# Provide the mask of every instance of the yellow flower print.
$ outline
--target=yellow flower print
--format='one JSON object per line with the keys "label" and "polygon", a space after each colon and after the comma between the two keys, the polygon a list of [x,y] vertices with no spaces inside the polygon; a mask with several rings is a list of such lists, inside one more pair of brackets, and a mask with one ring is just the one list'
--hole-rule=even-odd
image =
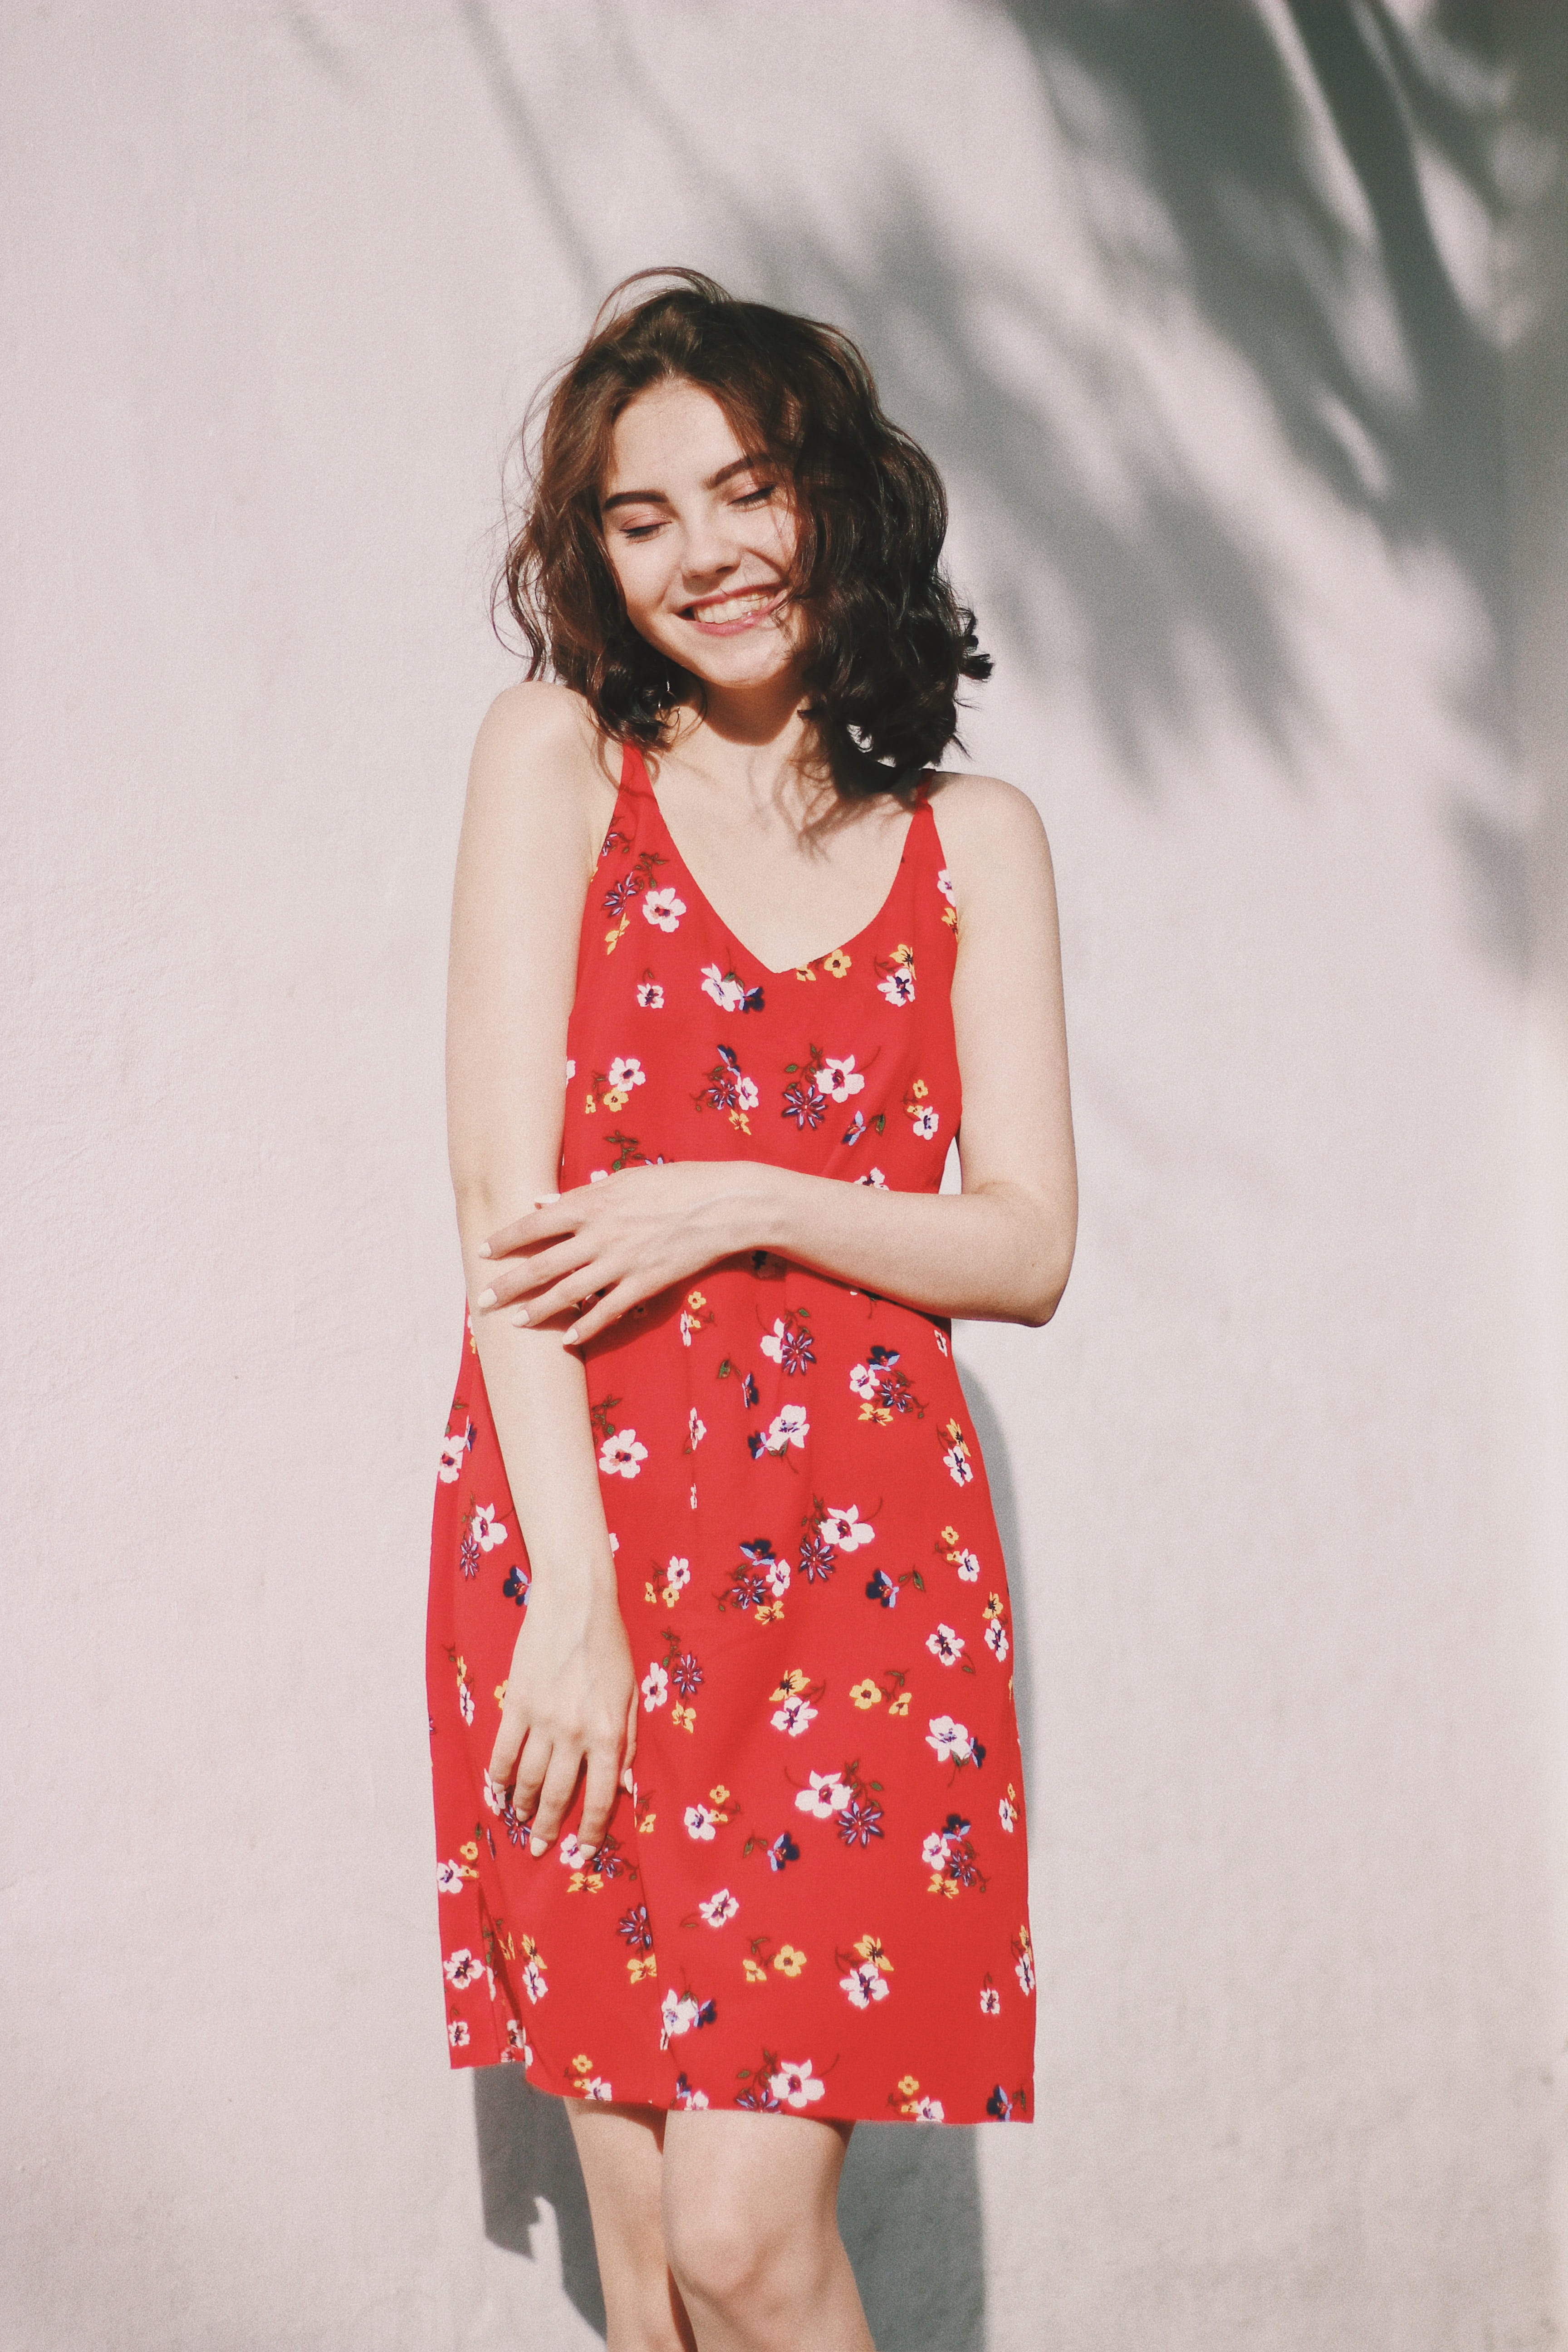
{"label": "yellow flower print", "polygon": [[657,1606],[659,1599],[659,1592],[651,1580],[646,1580],[645,1585],[645,1602]]}
{"label": "yellow flower print", "polygon": [[954,1527],[949,1525],[943,1527],[939,1532],[939,1540],[945,1547],[951,1548],[957,1547],[960,1541],[958,1531]]}
{"label": "yellow flower print", "polygon": [[767,1979],[767,1970],[765,1966],[750,1957],[745,1957],[742,1962],[743,1971],[748,1983],[765,1983]]}
{"label": "yellow flower print", "polygon": [[877,1937],[868,1934],[858,1941],[854,1948],[860,1958],[873,1966],[882,1974],[893,1973],[892,1964],[886,1955],[884,1947]]}
{"label": "yellow flower print", "polygon": [[821,961],[825,971],[837,979],[846,977],[851,968],[852,960],[849,955],[841,949],[837,949],[826,955]]}
{"label": "yellow flower print", "polygon": [[610,928],[605,934],[605,946],[606,953],[612,953],[629,926],[629,917],[623,915],[617,924]]}
{"label": "yellow flower print", "polygon": [[655,1954],[643,1956],[632,1955],[627,1960],[626,1964],[629,1981],[634,1985],[657,1974],[657,1961]]}
{"label": "yellow flower print", "polygon": [[574,2072],[580,2076],[585,2076],[593,2073],[593,2061],[587,2054],[580,2053],[571,2061]]}
{"label": "yellow flower print", "polygon": [[880,1703],[883,1694],[876,1683],[868,1678],[850,1687],[849,1696],[856,1707],[864,1711]]}
{"label": "yellow flower print", "polygon": [[771,1695],[771,1702],[777,1703],[805,1691],[809,1686],[809,1678],[804,1670],[796,1668],[787,1671]]}
{"label": "yellow flower print", "polygon": [[647,1811],[637,1818],[636,1825],[638,1832],[644,1834],[652,1834],[656,1825],[656,1814],[652,1811]]}
{"label": "yellow flower print", "polygon": [[687,1295],[686,1305],[693,1312],[700,1311],[707,1304],[705,1295],[699,1289],[693,1289]]}
{"label": "yellow flower print", "polygon": [[503,1681],[496,1685],[493,1694],[498,1708],[504,1708],[505,1698],[508,1686],[507,1683]]}
{"label": "yellow flower print", "polygon": [[470,1863],[477,1860],[479,1850],[477,1842],[469,1841],[460,1846],[459,1853],[463,1860]]}
{"label": "yellow flower print", "polygon": [[584,1109],[586,1115],[593,1115],[597,1108],[597,1100],[595,1095],[590,1091],[585,1099]]}
{"label": "yellow flower print", "polygon": [[908,2098],[913,2097],[919,2092],[920,2086],[918,2079],[910,2074],[900,2078],[897,2087],[901,2097]]}
{"label": "yellow flower print", "polygon": [[630,1098],[629,1094],[622,1088],[614,1087],[606,1090],[601,1098],[604,1108],[613,1114],[618,1114],[626,1105]]}
{"label": "yellow flower print", "polygon": [[817,974],[810,965],[796,968],[795,975],[798,981],[815,982]]}
{"label": "yellow flower print", "polygon": [[724,1784],[721,1783],[711,1788],[709,1793],[710,1802],[716,1807],[722,1807],[729,1803],[731,1793]]}
{"label": "yellow flower print", "polygon": [[917,1079],[912,1084],[910,1090],[911,1097],[917,1102],[921,1102],[926,1099],[929,1090],[924,1081]]}
{"label": "yellow flower print", "polygon": [[909,1716],[912,1693],[908,1688],[900,1692],[889,1704],[889,1718],[905,1717]]}
{"label": "yellow flower print", "polygon": [[672,1705],[672,1719],[674,1727],[693,1734],[695,1729],[695,1707],[677,1701]]}
{"label": "yellow flower print", "polygon": [[773,1957],[772,1964],[774,1969],[791,1979],[798,1977],[806,1964],[806,1954],[786,1942]]}

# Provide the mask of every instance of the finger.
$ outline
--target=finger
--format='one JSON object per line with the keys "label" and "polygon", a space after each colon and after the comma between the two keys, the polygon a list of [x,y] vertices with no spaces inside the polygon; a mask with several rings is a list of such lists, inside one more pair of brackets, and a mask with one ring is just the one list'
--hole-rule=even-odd
{"label": "finger", "polygon": [[654,1286],[639,1277],[628,1276],[612,1286],[604,1297],[590,1305],[563,1335],[563,1346],[575,1346],[584,1344],[645,1298],[655,1294]]}
{"label": "finger", "polygon": [[536,1727],[530,1731],[517,1763],[512,1801],[514,1810],[521,1820],[528,1821],[534,1815],[548,1772],[553,1750],[552,1738]]}
{"label": "finger", "polygon": [[563,1278],[592,1258],[594,1245],[580,1234],[566,1241],[510,1257],[494,1267],[489,1286],[480,1293],[476,1303],[487,1308],[503,1307]]}
{"label": "finger", "polygon": [[511,1783],[515,1774],[519,1757],[529,1727],[521,1715],[511,1716],[504,1709],[488,1769],[488,1776],[496,1789],[504,1791]]}
{"label": "finger", "polygon": [[552,1192],[534,1194],[534,1207],[521,1217],[493,1233],[477,1245],[477,1255],[482,1257],[500,1257],[524,1247],[530,1242],[567,1229],[574,1213],[569,1205],[574,1195]]}
{"label": "finger", "polygon": [[619,1783],[627,1795],[633,1794],[635,1784],[634,1766],[636,1751],[638,1714],[638,1689],[634,1685],[627,1715]]}
{"label": "finger", "polygon": [[590,1750],[587,1762],[580,1835],[590,1853],[597,1850],[607,1832],[617,1792],[616,1748],[612,1747]]}
{"label": "finger", "polygon": [[559,1745],[553,1748],[531,1826],[531,1852],[536,1855],[543,1853],[557,1836],[563,1817],[570,1804],[579,1779],[582,1761],[582,1751]]}

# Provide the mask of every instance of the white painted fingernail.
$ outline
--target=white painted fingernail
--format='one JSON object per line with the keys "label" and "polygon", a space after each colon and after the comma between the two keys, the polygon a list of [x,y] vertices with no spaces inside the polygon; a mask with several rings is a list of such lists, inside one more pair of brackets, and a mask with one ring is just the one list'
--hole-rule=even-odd
{"label": "white painted fingernail", "polygon": [[530,1316],[526,1307],[517,1311],[512,1319],[517,1326],[521,1327],[528,1325],[530,1321]]}
{"label": "white painted fingernail", "polygon": [[536,1857],[540,1856],[545,1853],[547,1850],[547,1841],[538,1836],[533,1836],[531,1840],[530,1853]]}
{"label": "white painted fingernail", "polygon": [[496,1294],[493,1287],[488,1287],[478,1296],[477,1305],[482,1307],[492,1307],[496,1302]]}
{"label": "white painted fingernail", "polygon": [[577,1327],[574,1326],[563,1335],[563,1347],[568,1347],[576,1344],[579,1336]]}
{"label": "white painted fingernail", "polygon": [[557,1203],[561,1197],[560,1192],[549,1192],[536,1197],[535,1206],[550,1205]]}
{"label": "white painted fingernail", "polygon": [[481,1258],[488,1259],[491,1256],[491,1251],[488,1241],[481,1241],[476,1247],[476,1255]]}

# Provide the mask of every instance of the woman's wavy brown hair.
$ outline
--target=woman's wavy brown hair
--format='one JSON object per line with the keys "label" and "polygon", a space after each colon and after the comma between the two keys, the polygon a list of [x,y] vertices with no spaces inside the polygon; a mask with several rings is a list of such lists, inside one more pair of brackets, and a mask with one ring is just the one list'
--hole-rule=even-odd
{"label": "woman's wavy brown hair", "polygon": [[[524,505],[495,586],[528,642],[531,677],[548,672],[585,696],[605,734],[652,750],[665,740],[675,706],[700,696],[700,685],[634,630],[605,550],[599,507],[616,421],[637,394],[659,382],[684,379],[708,391],[722,408],[742,446],[778,466],[796,509],[797,545],[790,588],[804,621],[805,707],[839,788],[860,793],[901,789],[956,740],[958,680],[988,677],[992,661],[979,649],[972,613],[957,601],[940,562],[948,522],[945,492],[931,459],[884,415],[868,363],[841,330],[742,299],[692,270],[637,272],[612,292],[582,351],[540,393],[521,434]],[[628,289],[649,278],[674,280],[629,307],[617,307]]]}

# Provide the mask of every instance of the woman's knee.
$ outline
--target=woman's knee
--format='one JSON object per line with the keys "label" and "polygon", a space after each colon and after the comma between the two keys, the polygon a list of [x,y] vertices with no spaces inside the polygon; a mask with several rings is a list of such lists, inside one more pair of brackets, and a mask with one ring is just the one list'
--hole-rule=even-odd
{"label": "woman's knee", "polygon": [[717,2310],[742,2310],[761,2320],[773,2306],[787,2307],[811,2288],[825,2258],[820,2218],[816,2213],[782,2211],[764,2199],[738,2194],[732,2185],[716,2181],[692,2184],[665,2200],[664,2230],[667,2260],[685,2300]]}

